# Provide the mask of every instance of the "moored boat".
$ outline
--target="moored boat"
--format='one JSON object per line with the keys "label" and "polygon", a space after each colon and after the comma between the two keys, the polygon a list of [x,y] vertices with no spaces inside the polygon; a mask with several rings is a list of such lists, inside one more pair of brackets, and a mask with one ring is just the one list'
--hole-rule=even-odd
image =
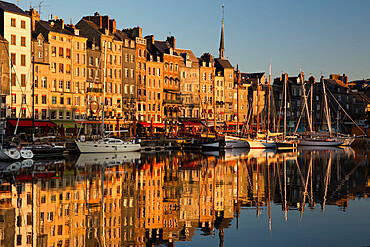
{"label": "moored boat", "polygon": [[81,153],[116,153],[129,152],[133,152],[141,150],[141,145],[138,143],[133,142],[135,141],[124,141],[120,139],[112,138],[106,138],[96,141],[75,141],[77,147]]}

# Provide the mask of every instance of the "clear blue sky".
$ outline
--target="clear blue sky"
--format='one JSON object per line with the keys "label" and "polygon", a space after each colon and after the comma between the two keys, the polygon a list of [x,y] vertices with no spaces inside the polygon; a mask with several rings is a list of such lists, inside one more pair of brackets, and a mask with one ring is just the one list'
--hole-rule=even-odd
{"label": "clear blue sky", "polygon": [[[177,48],[191,49],[197,57],[208,51],[218,58],[218,52],[222,12],[222,3],[225,3],[225,53],[234,67],[238,64],[242,72],[254,72],[265,71],[268,75],[268,65],[271,59],[273,77],[280,76],[283,71],[293,76],[299,73],[300,66],[307,76],[311,74],[318,79],[323,74],[326,78],[330,74],[347,74],[350,80],[370,78],[370,20],[369,16],[370,4],[369,0],[265,0],[189,0],[185,1],[171,0],[104,0],[44,0],[42,10],[42,19],[46,20],[50,14],[56,15],[69,23],[71,18],[74,25],[84,16],[98,12],[102,15],[108,15],[116,20],[118,29],[139,26],[143,28],[143,35],[153,34],[157,40],[164,40],[170,33],[175,36]],[[19,0],[19,6],[23,9],[28,9],[31,1]],[[32,0],[32,4],[37,8],[39,1]],[[17,0],[8,0],[15,4]]]}

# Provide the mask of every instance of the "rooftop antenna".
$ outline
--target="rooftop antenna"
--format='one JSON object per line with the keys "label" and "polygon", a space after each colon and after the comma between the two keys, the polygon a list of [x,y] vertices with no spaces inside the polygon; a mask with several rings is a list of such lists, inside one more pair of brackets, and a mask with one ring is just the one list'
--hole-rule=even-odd
{"label": "rooftop antenna", "polygon": [[41,13],[42,15],[41,8],[42,7],[48,7],[48,5],[43,5],[44,0],[40,1],[40,3],[38,5],[39,12],[38,10],[40,17],[41,20]]}

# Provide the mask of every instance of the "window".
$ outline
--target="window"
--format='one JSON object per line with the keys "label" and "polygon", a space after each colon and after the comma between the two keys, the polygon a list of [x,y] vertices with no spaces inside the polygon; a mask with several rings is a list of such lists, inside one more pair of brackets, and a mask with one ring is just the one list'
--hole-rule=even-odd
{"label": "window", "polygon": [[56,96],[52,96],[52,104],[56,104]]}
{"label": "window", "polygon": [[11,97],[11,103],[16,104],[16,94],[12,94]]}
{"label": "window", "polygon": [[64,65],[60,63],[59,66],[59,72],[62,73],[64,72]]}
{"label": "window", "polygon": [[59,89],[63,89],[64,83],[63,79],[62,81],[61,79],[59,82]]}
{"label": "window", "polygon": [[62,47],[59,47],[59,57],[64,57],[64,51]]}
{"label": "window", "polygon": [[26,86],[26,75],[25,74],[21,74],[21,86],[24,87]]}
{"label": "window", "polygon": [[70,74],[71,70],[70,72],[70,66],[71,68],[70,64],[66,64],[66,73],[69,74]]}
{"label": "window", "polygon": [[26,28],[26,22],[23,20],[21,20],[21,28],[24,29]]}
{"label": "window", "polygon": [[130,62],[134,63],[132,62],[134,62],[134,57],[131,53],[130,56]]}
{"label": "window", "polygon": [[17,235],[17,245],[22,245],[22,235]]}
{"label": "window", "polygon": [[64,112],[62,111],[64,110],[60,110],[59,113],[59,119],[63,119]]}
{"label": "window", "polygon": [[11,25],[12,27],[16,27],[16,19],[12,18],[11,19]]}
{"label": "window", "polygon": [[71,51],[68,47],[66,50],[66,58],[70,59],[71,57]]}
{"label": "window", "polygon": [[51,47],[52,52],[52,56],[55,57],[56,55],[56,47],[54,46]]}
{"label": "window", "polygon": [[21,55],[21,66],[26,66],[26,55],[22,54]]}
{"label": "window", "polygon": [[47,103],[46,100],[46,95],[42,95],[42,104],[46,104]]}
{"label": "window", "polygon": [[11,35],[11,45],[16,45],[16,35]]}
{"label": "window", "polygon": [[51,66],[51,70],[54,74],[56,71],[56,63],[52,63]]}
{"label": "window", "polygon": [[89,65],[93,65],[93,57],[89,57]]}
{"label": "window", "polygon": [[26,47],[26,37],[22,36],[21,39],[21,45],[22,47]]}

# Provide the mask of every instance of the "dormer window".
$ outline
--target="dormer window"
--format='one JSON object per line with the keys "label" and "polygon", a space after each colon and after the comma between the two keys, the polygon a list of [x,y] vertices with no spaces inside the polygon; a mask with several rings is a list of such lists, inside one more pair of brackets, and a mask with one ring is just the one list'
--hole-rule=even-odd
{"label": "dormer window", "polygon": [[40,46],[41,47],[43,42],[42,41],[40,38],[38,41],[38,46]]}

